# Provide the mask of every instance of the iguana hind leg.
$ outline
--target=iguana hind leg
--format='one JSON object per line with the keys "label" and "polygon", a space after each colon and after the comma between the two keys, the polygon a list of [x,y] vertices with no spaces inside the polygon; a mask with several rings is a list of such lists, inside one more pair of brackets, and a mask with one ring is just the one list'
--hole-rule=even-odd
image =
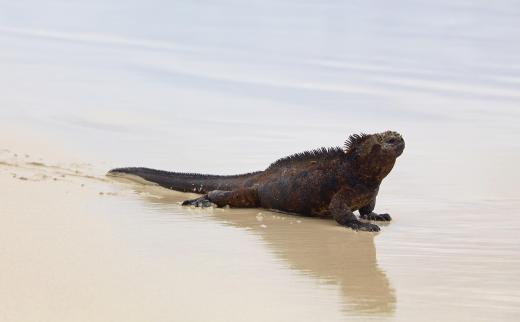
{"label": "iguana hind leg", "polygon": [[185,206],[191,205],[192,206],[204,208],[206,207],[210,207],[213,205],[211,201],[208,199],[208,195],[207,194],[195,199],[192,199],[183,201],[182,205]]}
{"label": "iguana hind leg", "polygon": [[241,208],[245,208],[258,207],[259,203],[256,188],[244,188],[240,189],[231,191],[215,190],[211,191],[207,194],[201,197],[196,199],[188,200],[184,201],[182,205],[192,205],[198,207],[206,207],[211,206],[212,203],[217,205],[219,207],[223,207],[227,205],[231,207]]}
{"label": "iguana hind leg", "polygon": [[373,211],[375,207],[376,201],[375,197],[369,204],[359,209],[360,217],[360,218],[368,220],[381,221],[391,221],[392,219],[389,214],[378,214],[374,212]]}

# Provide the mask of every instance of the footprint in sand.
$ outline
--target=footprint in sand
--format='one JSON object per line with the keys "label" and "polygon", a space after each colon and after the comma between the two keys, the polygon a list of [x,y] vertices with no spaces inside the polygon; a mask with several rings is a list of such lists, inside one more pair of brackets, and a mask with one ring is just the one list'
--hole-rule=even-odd
{"label": "footprint in sand", "polygon": [[38,162],[28,162],[27,164],[32,166],[45,167],[46,165],[44,163]]}
{"label": "footprint in sand", "polygon": [[118,195],[117,193],[113,192],[99,192],[99,195],[114,196]]}

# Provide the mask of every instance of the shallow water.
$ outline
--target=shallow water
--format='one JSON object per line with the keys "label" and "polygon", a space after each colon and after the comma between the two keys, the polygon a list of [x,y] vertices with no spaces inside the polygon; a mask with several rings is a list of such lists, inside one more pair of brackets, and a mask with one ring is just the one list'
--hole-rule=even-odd
{"label": "shallow water", "polygon": [[[520,7],[516,1],[396,1],[392,2],[290,1],[138,2],[100,1],[78,4],[55,1],[30,1],[0,2],[0,86],[5,89],[0,97],[0,150],[0,166],[3,190],[1,202],[2,267],[12,267],[3,273],[0,310],[7,320],[215,320],[278,320],[513,321],[520,319],[520,262],[518,168],[520,157],[520,42]],[[262,169],[281,156],[321,146],[341,145],[349,133],[382,131],[390,129],[402,132],[408,147],[381,188],[377,211],[392,213],[394,220],[377,235],[352,233],[327,221],[292,217],[259,210],[192,210],[177,205],[186,195],[103,177],[103,173],[112,167],[139,165],[181,171],[229,174]],[[20,236],[41,236],[19,244]],[[44,211],[48,219],[31,219]],[[32,249],[41,242],[42,252]],[[29,193],[35,204],[25,201]]]}

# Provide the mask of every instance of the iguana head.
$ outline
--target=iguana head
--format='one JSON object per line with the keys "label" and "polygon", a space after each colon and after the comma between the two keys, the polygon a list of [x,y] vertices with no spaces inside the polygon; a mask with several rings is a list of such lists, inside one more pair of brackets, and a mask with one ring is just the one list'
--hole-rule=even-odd
{"label": "iguana head", "polygon": [[381,181],[392,169],[396,159],[401,155],[405,147],[405,143],[402,137],[399,133],[392,131],[387,131],[382,133],[370,134],[351,135],[345,143],[345,151],[350,164],[354,171],[353,175],[364,182],[376,183]]}

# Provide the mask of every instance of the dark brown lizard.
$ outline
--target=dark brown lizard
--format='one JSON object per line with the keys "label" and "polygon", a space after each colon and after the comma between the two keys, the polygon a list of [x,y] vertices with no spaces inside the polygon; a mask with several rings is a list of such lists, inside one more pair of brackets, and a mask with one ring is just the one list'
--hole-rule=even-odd
{"label": "dark brown lizard", "polygon": [[269,166],[266,170],[244,174],[226,176],[171,172],[138,167],[132,168],[121,168],[110,170],[108,175],[131,174],[173,190],[204,194],[199,198],[185,201],[182,205],[205,206],[216,204],[219,208],[228,205],[232,207],[259,207],[308,216],[327,217],[334,218],[339,224],[356,230],[371,231],[379,231],[379,226],[361,221],[355,217],[354,211],[358,210],[362,219],[386,221],[391,221],[389,214],[377,214],[373,212],[380,184],[393,168],[396,160],[403,152],[405,145],[403,138],[398,132],[388,131],[382,133],[372,134],[351,135],[345,143],[344,147],[323,148],[296,154],[280,159]]}

